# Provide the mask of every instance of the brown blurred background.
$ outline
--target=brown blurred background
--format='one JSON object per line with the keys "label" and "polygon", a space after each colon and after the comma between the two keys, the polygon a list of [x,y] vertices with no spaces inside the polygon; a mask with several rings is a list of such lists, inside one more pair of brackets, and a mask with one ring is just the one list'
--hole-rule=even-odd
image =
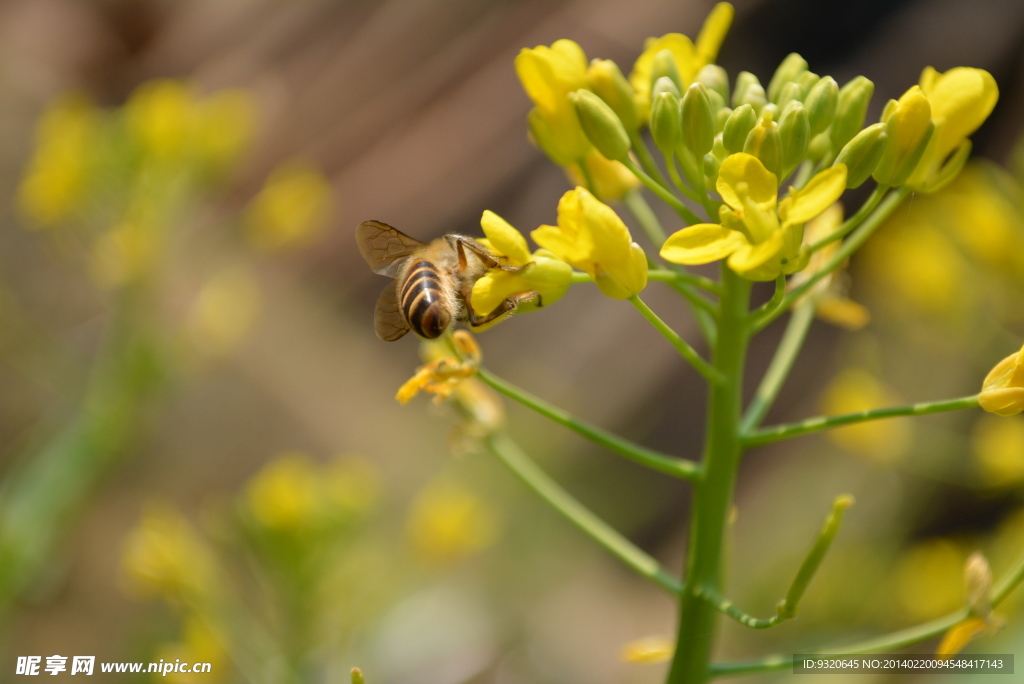
{"label": "brown blurred background", "polygon": [[[70,90],[86,91],[101,106],[118,106],[143,80],[170,77],[192,80],[204,93],[239,86],[255,95],[259,114],[258,141],[224,194],[197,213],[195,230],[210,230],[217,217],[241,210],[273,166],[296,155],[310,160],[330,177],[337,209],[323,238],[307,249],[262,267],[264,307],[256,329],[231,359],[173,386],[147,414],[143,431],[82,512],[34,593],[22,601],[7,630],[0,679],[7,680],[16,654],[95,654],[101,660],[126,660],[156,608],[125,596],[118,568],[122,542],[147,499],[168,498],[197,518],[212,499],[225,498],[275,453],[298,448],[320,458],[355,452],[380,463],[396,510],[431,474],[452,466],[489,483],[507,506],[505,559],[564,551],[567,558],[527,562],[543,579],[518,579],[515,569],[505,568],[509,596],[520,598],[476,668],[418,674],[408,682],[655,682],[661,671],[617,664],[617,649],[632,638],[672,630],[673,605],[588,545],[508,478],[469,457],[452,465],[445,448],[447,427],[422,401],[401,408],[392,395],[419,361],[413,339],[386,344],[373,337],[371,311],[384,280],[367,269],[354,247],[353,226],[377,218],[423,240],[451,231],[478,235],[480,212],[490,208],[524,231],[552,221],[567,180],[526,139],[527,101],[515,77],[512,61],[520,48],[572,37],[593,57],[614,58],[626,72],[648,36],[677,31],[694,36],[712,3],[680,0],[542,2],[445,0],[168,2],[5,0],[0,11],[0,188],[11,198],[31,148],[33,124],[49,100]],[[975,153],[1005,163],[1021,131],[1024,46],[1024,5],[1016,0],[818,3],[811,0],[741,1],[719,61],[732,74],[749,69],[765,82],[787,52],[801,52],[812,70],[843,82],[861,73],[877,84],[869,119],[916,81],[922,67],[976,66],[994,73],[1002,94],[994,115],[975,137]],[[697,459],[703,418],[697,379],[630,308],[578,287],[556,309],[525,316],[481,336],[486,362],[495,372],[599,425],[672,453]],[[688,496],[686,486],[643,472],[510,407],[511,430],[575,492],[638,542],[677,569]],[[38,233],[22,230],[10,203],[4,203],[0,253],[3,287],[54,342],[87,356],[101,304],[82,292],[72,259]],[[7,338],[0,376],[0,461],[9,463],[47,409],[62,402],[67,369],[34,367],[30,340]],[[805,544],[837,490],[894,488],[887,505],[897,510],[911,484],[846,459],[837,472],[819,473],[810,458],[801,465],[813,471],[794,494],[808,516],[776,542]],[[818,395],[839,363],[832,351],[845,333],[818,325],[769,422],[814,414]],[[785,446],[749,463],[740,486],[740,510],[773,507],[774,467],[802,456]],[[693,327],[668,294],[653,286],[644,297],[684,333]],[[781,330],[777,324],[752,351],[754,373],[764,367]],[[196,287],[187,262],[174,275],[171,299]],[[534,546],[530,526],[557,540],[555,547]],[[865,535],[886,520],[879,513],[864,516]],[[994,524],[983,510],[978,526]]]}

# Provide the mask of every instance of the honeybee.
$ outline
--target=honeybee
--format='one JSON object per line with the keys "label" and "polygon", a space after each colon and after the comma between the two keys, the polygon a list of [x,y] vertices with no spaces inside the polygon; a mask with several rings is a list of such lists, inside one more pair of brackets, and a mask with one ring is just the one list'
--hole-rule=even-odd
{"label": "honeybee", "polygon": [[374,314],[375,332],[384,341],[394,341],[405,335],[410,329],[423,338],[434,339],[442,335],[453,321],[466,321],[472,327],[482,326],[515,309],[523,301],[532,301],[540,307],[542,298],[538,292],[521,292],[507,297],[494,311],[482,316],[472,309],[471,296],[473,285],[488,269],[496,268],[515,273],[529,266],[512,266],[471,238],[450,233],[427,244],[415,239],[380,221],[371,220],[361,223],[356,230],[356,238],[361,254],[374,272],[394,278],[385,288],[378,299]]}

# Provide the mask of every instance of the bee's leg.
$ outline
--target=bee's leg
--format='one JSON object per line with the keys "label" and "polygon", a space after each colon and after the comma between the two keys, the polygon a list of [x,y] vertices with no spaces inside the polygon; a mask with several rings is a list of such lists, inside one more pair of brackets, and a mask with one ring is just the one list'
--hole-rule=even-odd
{"label": "bee's leg", "polygon": [[477,314],[472,306],[468,292],[463,295],[466,307],[467,319],[471,327],[478,327],[491,322],[503,315],[516,310],[521,303],[532,301],[539,307],[543,306],[540,293],[533,291],[527,291],[514,294],[506,298],[491,312],[482,316]]}
{"label": "bee's leg", "polygon": [[482,245],[471,238],[449,234],[446,238],[455,248],[458,256],[459,270],[464,271],[468,266],[466,250],[473,252],[486,268],[495,268],[510,272],[518,272],[527,266],[512,266],[504,263],[494,256]]}

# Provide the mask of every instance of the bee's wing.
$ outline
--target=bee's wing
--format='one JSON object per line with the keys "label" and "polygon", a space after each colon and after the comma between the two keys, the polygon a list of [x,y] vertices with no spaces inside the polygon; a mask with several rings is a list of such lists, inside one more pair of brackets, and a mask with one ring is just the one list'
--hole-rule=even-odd
{"label": "bee's wing", "polygon": [[390,281],[379,297],[375,308],[374,319],[375,332],[379,338],[385,341],[393,341],[402,337],[411,329],[401,312],[396,289],[398,281]]}
{"label": "bee's wing", "polygon": [[397,276],[405,259],[425,244],[400,232],[396,229],[380,221],[371,220],[362,222],[356,229],[357,244],[363,257],[375,273],[392,277]]}

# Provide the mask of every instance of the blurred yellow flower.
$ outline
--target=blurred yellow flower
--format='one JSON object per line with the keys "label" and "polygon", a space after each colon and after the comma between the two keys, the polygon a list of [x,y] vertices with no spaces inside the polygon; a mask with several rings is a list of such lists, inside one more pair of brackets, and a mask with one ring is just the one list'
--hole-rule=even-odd
{"label": "blurred yellow flower", "polygon": [[1024,482],[1024,420],[1005,420],[992,416],[983,415],[974,425],[971,438],[972,451],[985,481],[991,485],[1009,487]]}
{"label": "blurred yellow flower", "polygon": [[315,527],[322,520],[321,473],[309,457],[296,451],[280,455],[265,465],[249,482],[246,488],[244,501],[255,520],[266,528],[293,533],[300,533]]}
{"label": "blurred yellow flower", "polygon": [[672,639],[664,636],[650,636],[627,643],[622,649],[619,656],[621,661],[630,663],[647,664],[654,664],[667,661],[673,656],[675,649],[675,644]]}
{"label": "blurred yellow flower", "polygon": [[544,225],[531,232],[535,242],[572,266],[588,273],[605,295],[617,299],[626,299],[641,292],[647,284],[647,258],[640,246],[632,240],[629,230],[612,208],[601,202],[584,188],[578,187],[563,194],[558,206],[558,226]]}
{"label": "blurred yellow flower", "polygon": [[637,99],[645,120],[649,115],[652,84],[652,73],[656,57],[662,50],[668,50],[681,80],[681,92],[685,90],[692,82],[702,67],[716,60],[719,50],[730,27],[734,16],[734,10],[731,4],[722,1],[714,7],[706,19],[695,44],[689,37],[676,33],[670,33],[657,38],[648,38],[643,52],[636,61],[629,78],[630,82],[637,94]]}
{"label": "blurred yellow flower", "polygon": [[[866,422],[858,425],[851,425],[828,431],[828,438],[853,453],[865,456],[884,465],[901,457],[908,446],[911,426],[905,419],[886,419]],[[880,381],[873,375],[861,369],[847,368],[839,373],[826,388],[822,402],[822,411],[828,415],[839,415],[886,407],[899,403],[897,397]]]}
{"label": "blurred yellow flower", "polygon": [[897,600],[905,612],[907,620],[912,621],[933,619],[955,610],[963,605],[964,598],[963,581],[963,570],[966,554],[952,541],[945,539],[933,539],[918,544],[906,552],[899,561],[893,577]]}
{"label": "blurred yellow flower", "polygon": [[91,271],[94,281],[102,288],[114,289],[139,282],[155,272],[161,257],[165,240],[163,226],[147,215],[130,217],[114,227],[98,235],[93,243],[90,258]]}
{"label": "blurred yellow flower", "polygon": [[259,285],[250,267],[233,264],[222,269],[203,286],[188,315],[185,326],[190,348],[202,356],[222,356],[234,350],[244,338],[258,318],[260,307]]}
{"label": "blurred yellow flower", "polygon": [[[595,149],[591,149],[582,161],[565,166],[566,175],[574,186],[587,186],[587,175],[593,183],[593,192],[604,201],[615,201],[620,199],[632,190],[640,186],[640,180],[620,162],[607,159]],[[586,167],[587,173],[583,172],[582,166]]]}
{"label": "blurred yellow flower", "polygon": [[424,486],[412,502],[408,515],[406,526],[407,535],[414,551],[427,562],[443,564],[455,562],[479,552],[491,546],[498,537],[499,527],[496,515],[486,502],[465,486],[450,479],[438,479]]}
{"label": "blurred yellow flower", "polygon": [[251,143],[255,130],[256,116],[255,107],[250,94],[242,90],[225,90],[213,94],[199,101],[195,106],[192,136],[192,142],[201,164],[215,173],[223,172],[238,160]]}
{"label": "blurred yellow flower", "polygon": [[269,252],[278,251],[307,243],[325,226],[333,210],[333,192],[328,180],[317,170],[303,162],[291,161],[275,169],[268,178],[266,183],[247,208],[245,214],[247,238],[256,249]]}
{"label": "blurred yellow flower", "polygon": [[515,69],[524,90],[535,106],[528,116],[531,134],[535,143],[556,163],[563,166],[582,160],[590,150],[591,146],[580,125],[573,107],[568,97],[569,93],[588,86],[586,54],[575,41],[561,39],[549,46],[522,49],[515,60]]}
{"label": "blurred yellow flower", "polygon": [[774,280],[780,275],[793,273],[805,267],[808,258],[805,250],[801,250],[805,223],[826,211],[841,195],[846,188],[846,167],[840,164],[827,168],[814,176],[800,189],[778,202],[778,180],[756,156],[745,153],[735,153],[726,158],[720,168],[716,188],[724,202],[720,212],[721,224],[699,224],[684,228],[670,236],[661,249],[661,256],[670,262],[689,265],[704,264],[728,257],[728,267],[745,278],[757,281]]}
{"label": "blurred yellow flower", "polygon": [[147,81],[135,89],[124,107],[124,114],[128,129],[142,153],[160,161],[178,159],[188,154],[192,142],[190,138],[195,94],[192,87],[181,81],[168,79]]}
{"label": "blurred yellow flower", "polygon": [[159,676],[154,675],[155,679],[173,684],[215,684],[228,681],[229,659],[222,636],[211,626],[207,620],[194,614],[189,614],[184,620],[182,642],[164,644],[156,649],[156,656],[166,663],[174,663],[178,661],[185,664],[202,663],[211,663],[210,671],[203,673],[161,672]]}
{"label": "blurred yellow flower", "polygon": [[176,509],[161,503],[151,503],[145,509],[140,523],[127,537],[122,558],[122,566],[132,586],[146,593],[156,594],[173,601],[196,598],[213,592],[215,583],[213,558],[205,543],[190,524]]}
{"label": "blurred yellow flower", "polygon": [[47,227],[68,219],[80,208],[85,195],[98,149],[101,122],[96,110],[83,96],[68,96],[57,101],[44,113],[36,129],[36,146],[27,170],[18,190],[18,202],[21,210],[30,221],[39,226]]}
{"label": "blurred yellow flower", "polygon": [[572,267],[543,249],[531,255],[525,237],[498,215],[488,210],[483,213],[480,223],[487,238],[481,242],[506,259],[510,266],[526,266],[521,271],[512,273],[499,269],[490,269],[474,283],[471,298],[473,306],[478,314],[486,314],[491,312],[510,296],[525,292],[537,292],[541,298],[539,303],[529,300],[522,302],[516,309],[517,313],[535,310],[541,306],[548,306],[562,297],[568,289],[572,276]]}
{"label": "blurred yellow flower", "polygon": [[368,510],[380,497],[381,483],[379,470],[372,462],[364,458],[350,455],[336,459],[328,467],[324,475],[326,494],[333,506],[345,514],[356,514]]}
{"label": "blurred yellow flower", "polygon": [[1024,345],[1021,350],[1005,358],[996,365],[984,379],[982,390],[979,396],[979,403],[984,410],[1002,416],[1010,416],[1024,411]]}

